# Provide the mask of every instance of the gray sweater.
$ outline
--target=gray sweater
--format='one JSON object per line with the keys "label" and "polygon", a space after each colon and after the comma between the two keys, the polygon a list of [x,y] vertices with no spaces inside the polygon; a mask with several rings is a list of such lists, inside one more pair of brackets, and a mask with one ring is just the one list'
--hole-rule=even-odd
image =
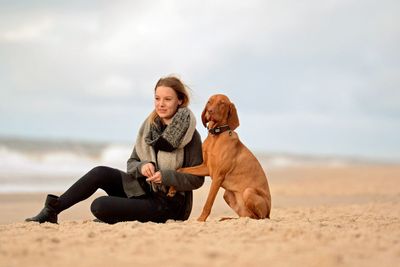
{"label": "gray sweater", "polygon": [[[184,192],[185,196],[185,214],[182,214],[182,220],[186,220],[190,214],[192,206],[192,190],[196,189],[202,186],[204,182],[204,176],[197,176],[189,174],[175,172],[177,170],[161,169],[162,181],[163,185],[170,186],[174,186],[177,191]],[[151,161],[142,160],[139,158],[134,147],[132,154],[127,162],[127,173],[122,172],[122,178],[124,190],[128,197],[137,197],[146,194],[145,190],[140,186],[139,179],[144,181],[145,177],[140,172],[142,166]],[[203,160],[202,155],[202,146],[200,134],[196,130],[191,141],[184,147],[184,158],[183,167],[189,167],[201,164]]]}

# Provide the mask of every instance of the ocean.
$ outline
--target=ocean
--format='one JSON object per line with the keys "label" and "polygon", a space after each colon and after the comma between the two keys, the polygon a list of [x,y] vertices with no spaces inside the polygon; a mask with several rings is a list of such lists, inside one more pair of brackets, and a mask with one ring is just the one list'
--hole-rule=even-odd
{"label": "ocean", "polygon": [[[123,143],[102,143],[70,141],[46,140],[36,140],[12,138],[0,138],[0,193],[33,192],[57,192],[64,191],[79,178],[95,166],[108,166],[126,171],[126,163],[133,149],[133,144]],[[322,163],[329,166],[336,166],[346,164],[349,160],[337,158],[329,158],[297,156],[285,154],[276,154],[254,153],[264,168],[268,169],[310,165]]]}
{"label": "ocean", "polygon": [[12,138],[1,138],[0,143],[0,193],[25,192],[38,192],[63,191],[75,181],[95,166],[103,165],[112,167],[126,171],[126,162],[130,155],[134,145],[127,144],[105,143],[97,143],[70,141],[42,140],[31,140]]}

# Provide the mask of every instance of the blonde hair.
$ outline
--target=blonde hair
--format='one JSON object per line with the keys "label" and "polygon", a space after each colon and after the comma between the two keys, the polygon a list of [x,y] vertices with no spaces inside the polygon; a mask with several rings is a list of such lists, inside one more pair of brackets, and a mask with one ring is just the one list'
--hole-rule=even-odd
{"label": "blonde hair", "polygon": [[[178,107],[188,107],[190,102],[189,92],[188,91],[188,87],[178,78],[174,76],[167,76],[159,79],[155,86],[154,91],[155,92],[156,91],[158,87],[162,86],[169,87],[173,89],[177,95],[178,99],[182,101],[181,105]],[[149,118],[151,122],[154,122],[158,115],[157,114],[155,110],[151,113]]]}

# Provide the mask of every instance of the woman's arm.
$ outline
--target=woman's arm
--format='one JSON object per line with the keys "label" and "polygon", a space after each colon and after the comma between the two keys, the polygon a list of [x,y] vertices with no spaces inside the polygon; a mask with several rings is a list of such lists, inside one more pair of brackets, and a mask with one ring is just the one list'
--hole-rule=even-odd
{"label": "woman's arm", "polygon": [[136,150],[135,146],[130,157],[127,162],[127,173],[135,176],[136,177],[143,176],[141,172],[142,166],[148,163],[154,163],[150,161],[141,161],[137,154]]}
{"label": "woman's arm", "polygon": [[[190,191],[198,188],[202,186],[204,182],[204,176],[198,176],[190,174],[180,173],[174,170],[160,170],[162,177],[162,184],[169,186],[174,186],[177,191]],[[203,161],[202,154],[202,145],[201,138],[199,134],[196,130],[191,141],[185,148],[184,162],[182,167],[188,167],[200,165]]]}

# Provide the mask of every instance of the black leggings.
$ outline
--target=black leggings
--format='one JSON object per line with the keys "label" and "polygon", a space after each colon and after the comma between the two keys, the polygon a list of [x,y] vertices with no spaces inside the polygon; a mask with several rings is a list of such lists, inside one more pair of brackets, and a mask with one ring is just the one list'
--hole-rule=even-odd
{"label": "black leggings", "polygon": [[59,198],[58,212],[65,210],[77,203],[88,198],[92,195],[99,189],[102,189],[109,195],[96,198],[91,205],[91,210],[94,216],[100,220],[107,223],[115,223],[125,221],[136,221],[146,222],[150,221],[155,222],[164,222],[169,219],[178,219],[178,217],[184,207],[184,196],[177,194],[173,198],[154,193],[139,197],[128,198],[123,189],[121,171],[113,168],[103,166],[99,166],[94,168],[82,177],[76,182],[63,194]]}

